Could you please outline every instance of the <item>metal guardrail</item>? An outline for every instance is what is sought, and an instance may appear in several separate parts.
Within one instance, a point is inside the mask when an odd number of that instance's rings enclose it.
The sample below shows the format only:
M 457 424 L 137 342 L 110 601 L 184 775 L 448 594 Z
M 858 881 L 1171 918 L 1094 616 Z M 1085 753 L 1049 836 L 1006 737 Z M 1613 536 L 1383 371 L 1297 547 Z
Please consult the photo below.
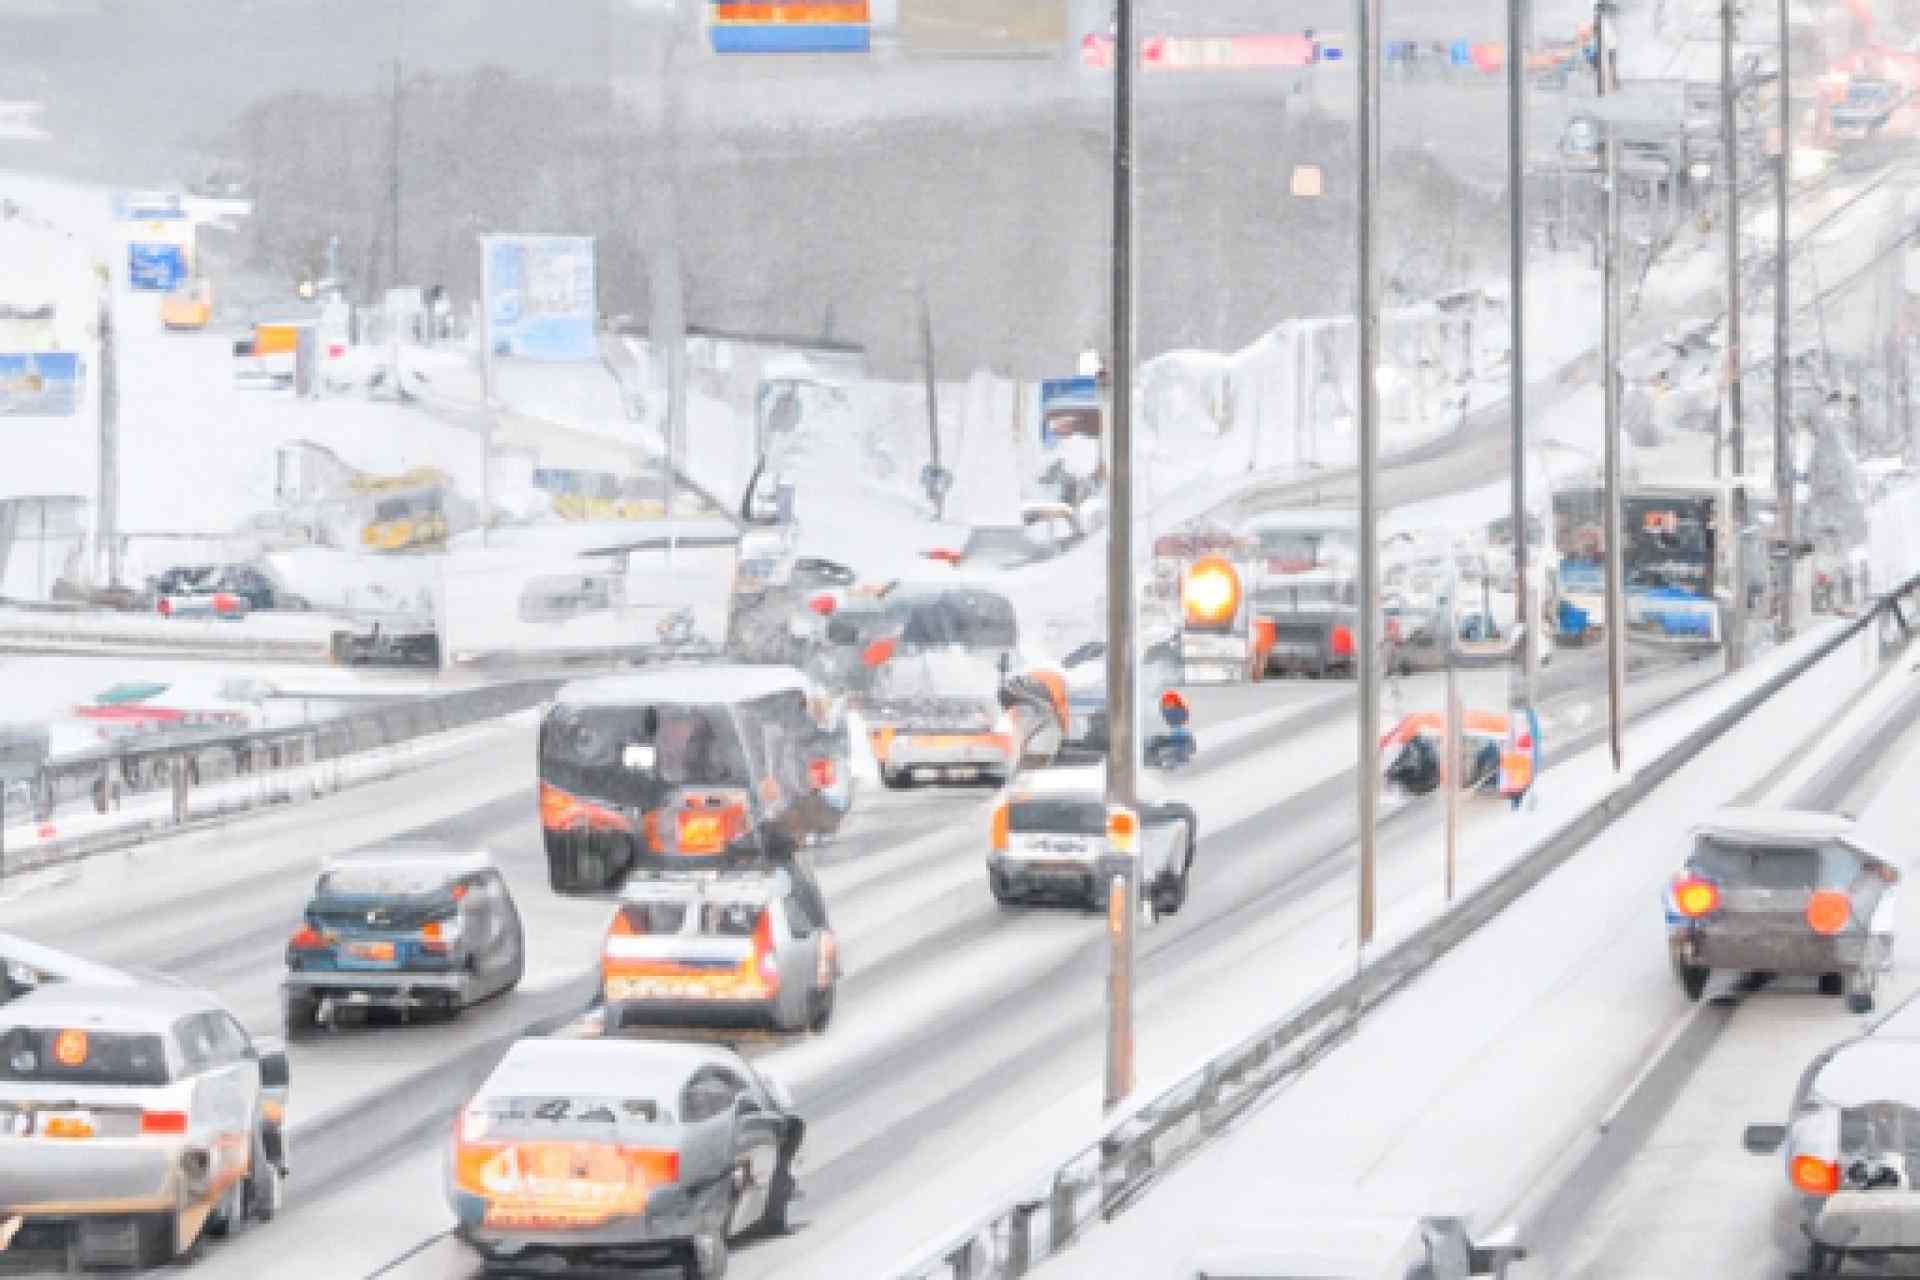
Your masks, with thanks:
M 111 816 L 128 800 L 169 793 L 172 804 L 160 811 L 60 839 L 38 841 L 22 851 L 0 849 L 0 874 L 40 866 L 135 839 L 150 828 L 176 828 L 194 820 L 193 789 L 322 764 L 511 714 L 548 700 L 564 680 L 542 677 L 423 697 L 402 698 L 326 720 L 236 732 L 220 728 L 191 729 L 108 742 L 84 752 L 46 761 L 14 792 L 26 791 L 35 822 L 59 821 L 61 806 L 90 798 L 92 803 L 77 816 Z M 290 798 L 287 791 L 267 788 L 260 799 L 267 803 Z M 0 808 L 0 822 L 16 817 L 12 802 Z
M 1105 1124 L 1100 1137 L 1034 1177 L 999 1209 L 950 1236 L 892 1274 L 900 1280 L 1019 1280 L 1038 1263 L 1062 1253 L 1096 1217 L 1107 1222 L 1130 1206 L 1158 1177 L 1203 1146 L 1279 1082 L 1302 1073 L 1355 1031 L 1360 1020 L 1550 873 L 1751 712 L 1870 627 L 1879 627 L 1882 656 L 1920 627 L 1920 575 L 1916 575 L 1823 643 L 1725 708 L 1638 771 L 1629 783 L 1573 816 L 1504 871 L 1398 942 L 1358 974 L 1328 983 L 1303 1005 L 1197 1067 L 1165 1091 L 1128 1106 Z

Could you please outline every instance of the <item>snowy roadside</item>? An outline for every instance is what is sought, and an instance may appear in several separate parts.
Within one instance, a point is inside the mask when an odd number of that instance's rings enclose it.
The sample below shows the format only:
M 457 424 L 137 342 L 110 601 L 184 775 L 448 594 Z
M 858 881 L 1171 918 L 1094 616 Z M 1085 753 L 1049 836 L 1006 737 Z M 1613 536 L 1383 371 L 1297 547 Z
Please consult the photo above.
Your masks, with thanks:
M 53 820 L 12 825 L 0 832 L 8 894 L 27 892 L 19 877 L 30 876 L 30 886 L 59 882 L 58 866 L 73 859 L 150 840 L 169 837 L 255 811 L 273 810 L 320 800 L 337 791 L 409 773 L 458 754 L 512 738 L 523 739 L 537 721 L 537 712 L 528 709 L 489 721 L 313 763 L 259 772 L 192 788 L 188 794 L 186 820 L 175 821 L 171 792 L 151 792 L 130 797 L 109 812 L 62 815 Z

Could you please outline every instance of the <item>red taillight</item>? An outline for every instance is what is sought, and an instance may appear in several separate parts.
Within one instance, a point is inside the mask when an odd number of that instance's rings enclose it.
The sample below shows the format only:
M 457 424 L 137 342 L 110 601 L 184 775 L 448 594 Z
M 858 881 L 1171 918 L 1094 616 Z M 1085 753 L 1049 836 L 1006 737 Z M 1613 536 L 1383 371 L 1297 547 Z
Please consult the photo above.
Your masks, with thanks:
M 608 937 L 623 936 L 631 936 L 646 932 L 643 919 L 637 918 L 630 908 L 622 907 L 614 912 L 608 931 Z
M 832 595 L 823 594 L 813 597 L 808 604 L 809 610 L 820 617 L 831 617 L 835 611 L 837 602 Z
M 1790 1164 L 1790 1179 L 1795 1188 L 1807 1194 L 1823 1196 L 1835 1194 L 1839 1187 L 1839 1172 L 1837 1164 L 1811 1155 L 1796 1155 Z
M 834 762 L 831 758 L 822 757 L 813 759 L 809 762 L 809 771 L 814 788 L 825 789 L 834 786 L 836 781 L 836 772 Z
M 188 1129 L 188 1117 L 186 1113 L 177 1111 L 144 1111 L 141 1118 L 141 1134 L 146 1135 L 184 1135 Z
M 447 936 L 446 925 L 437 921 L 429 921 L 420 928 L 420 940 L 423 951 L 432 954 L 448 954 L 451 949 L 451 943 Z
M 1671 889 L 1671 896 L 1677 912 L 1694 920 L 1705 917 L 1718 909 L 1721 903 L 1721 895 L 1718 886 L 1711 881 L 1692 876 L 1683 876 L 1675 879 Z
M 170 616 L 172 609 L 170 601 L 163 597 L 157 602 L 157 611 L 160 616 Z
M 634 831 L 633 823 L 625 815 L 585 800 L 543 782 L 540 787 L 539 809 L 543 827 L 548 830 L 560 831 L 583 827 L 593 830 Z
M 1344 625 L 1336 625 L 1332 630 L 1330 641 L 1332 655 L 1338 657 L 1352 657 L 1355 652 L 1354 638 L 1350 629 Z
M 289 945 L 294 950 L 306 951 L 331 949 L 335 944 L 332 935 L 318 931 L 310 926 L 304 926 L 293 935 Z
M 1851 900 L 1845 892 L 1829 890 L 1814 892 L 1808 903 L 1805 913 L 1809 926 L 1817 933 L 1824 935 L 1834 935 L 1844 930 L 1851 918 L 1852 913 Z
M 780 976 L 773 935 L 772 913 L 763 909 L 757 921 L 753 937 L 754 959 L 756 971 L 770 990 L 778 988 Z
M 992 815 L 991 838 L 991 846 L 994 852 L 1006 852 L 1010 843 L 1010 810 L 1008 804 L 1002 803 L 996 806 Z

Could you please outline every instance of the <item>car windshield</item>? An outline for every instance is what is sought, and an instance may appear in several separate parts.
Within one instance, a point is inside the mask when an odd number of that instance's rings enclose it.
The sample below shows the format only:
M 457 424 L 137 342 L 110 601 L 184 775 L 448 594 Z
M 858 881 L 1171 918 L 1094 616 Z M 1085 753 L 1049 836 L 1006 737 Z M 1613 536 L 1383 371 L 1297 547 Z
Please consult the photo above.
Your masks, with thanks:
M 16 1026 L 0 1031 L 0 1081 L 141 1086 L 165 1085 L 169 1078 L 164 1038 L 157 1034 L 108 1032 L 54 1027 Z
M 1878 1102 L 1892 1102 L 1920 1110 L 1920 1041 L 1893 1039 L 1869 1039 L 1839 1048 L 1817 1074 L 1809 1091 L 1814 1099 L 1839 1107 L 1859 1107 Z
M 955 645 L 972 648 L 1008 648 L 1017 642 L 1015 615 L 1007 599 L 994 593 L 980 590 L 960 589 L 933 594 L 910 596 L 894 602 L 888 612 L 899 627 L 902 645 L 935 647 Z

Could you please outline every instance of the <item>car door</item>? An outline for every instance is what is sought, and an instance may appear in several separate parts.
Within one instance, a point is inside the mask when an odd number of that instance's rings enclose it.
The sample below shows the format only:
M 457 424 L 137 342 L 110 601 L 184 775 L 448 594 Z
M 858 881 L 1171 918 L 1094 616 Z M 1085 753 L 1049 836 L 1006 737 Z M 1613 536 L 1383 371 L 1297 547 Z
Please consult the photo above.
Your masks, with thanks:
M 780 904 L 790 953 L 781 957 L 783 972 L 806 975 L 804 990 L 811 991 L 821 986 L 822 948 L 825 943 L 822 922 L 816 921 L 801 895 L 790 891 Z M 810 1014 L 812 1010 L 802 1010 L 802 1017 Z
M 748 1085 L 744 1075 L 718 1065 L 704 1067 L 689 1081 L 688 1092 L 699 1114 L 717 1106 L 722 1114 L 731 1114 L 733 1122 L 732 1157 L 736 1192 L 725 1230 L 730 1238 L 751 1228 L 765 1216 L 772 1181 L 778 1166 L 781 1117 L 769 1110 L 766 1100 Z
M 485 920 L 480 932 L 482 944 L 476 955 L 476 962 L 485 976 L 489 991 L 502 989 L 517 978 L 520 972 L 523 941 L 519 920 L 503 878 L 497 870 L 487 870 L 474 880 L 465 902 L 475 907 Z
M 209 1147 L 211 1184 L 220 1189 L 245 1172 L 250 1162 L 253 1114 L 257 1091 L 257 1069 L 246 1055 L 246 1038 L 222 1012 L 210 1010 L 189 1015 L 176 1023 L 175 1034 L 187 1066 L 194 1079 L 191 1127 L 205 1134 Z

